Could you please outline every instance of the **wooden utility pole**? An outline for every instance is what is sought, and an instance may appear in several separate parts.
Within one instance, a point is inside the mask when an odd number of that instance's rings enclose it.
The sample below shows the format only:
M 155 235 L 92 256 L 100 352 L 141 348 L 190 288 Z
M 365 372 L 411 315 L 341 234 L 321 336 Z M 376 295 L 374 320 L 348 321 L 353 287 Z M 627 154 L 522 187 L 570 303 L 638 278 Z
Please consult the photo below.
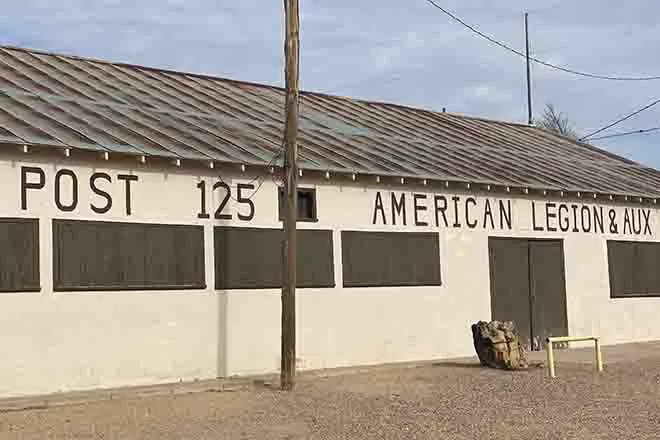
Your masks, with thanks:
M 524 16 L 525 31 L 526 49 L 526 63 L 527 85 L 528 114 L 528 124 L 531 125 L 533 124 L 532 109 L 531 84 L 530 62 L 529 45 L 528 22 L 528 13 L 525 11 Z
M 286 29 L 285 38 L 285 73 L 286 89 L 285 112 L 285 126 L 284 137 L 286 150 L 284 163 L 285 185 L 285 213 L 283 225 L 284 233 L 284 275 L 281 299 L 281 388 L 285 390 L 293 390 L 296 362 L 295 301 L 297 278 L 296 274 L 297 258 L 297 236 L 296 232 L 297 210 L 297 179 L 298 175 L 297 162 L 298 103 L 299 95 L 299 7 L 298 0 L 284 0 Z

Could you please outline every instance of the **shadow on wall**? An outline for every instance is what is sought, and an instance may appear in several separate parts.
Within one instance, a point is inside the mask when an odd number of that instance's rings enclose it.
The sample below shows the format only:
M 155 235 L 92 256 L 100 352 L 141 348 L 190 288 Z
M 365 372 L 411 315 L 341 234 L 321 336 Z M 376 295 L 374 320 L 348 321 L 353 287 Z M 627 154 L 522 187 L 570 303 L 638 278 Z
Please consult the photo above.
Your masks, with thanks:
M 217 338 L 217 368 L 216 372 L 217 378 L 226 378 L 228 374 L 227 356 L 228 324 L 228 296 L 227 291 L 218 291 L 214 290 L 217 299 L 218 309 L 218 326 L 216 338 Z

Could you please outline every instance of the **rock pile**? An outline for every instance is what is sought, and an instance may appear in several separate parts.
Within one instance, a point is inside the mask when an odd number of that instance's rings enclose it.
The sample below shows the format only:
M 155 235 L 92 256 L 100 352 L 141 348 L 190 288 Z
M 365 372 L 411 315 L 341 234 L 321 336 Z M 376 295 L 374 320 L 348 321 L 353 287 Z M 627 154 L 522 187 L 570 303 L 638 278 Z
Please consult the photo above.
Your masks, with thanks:
M 509 321 L 502 322 L 498 321 L 487 322 L 483 321 L 479 321 L 471 326 L 475 349 L 482 365 L 487 367 L 511 370 L 525 369 L 529 368 L 529 364 L 527 360 L 523 346 L 520 342 L 513 322 Z

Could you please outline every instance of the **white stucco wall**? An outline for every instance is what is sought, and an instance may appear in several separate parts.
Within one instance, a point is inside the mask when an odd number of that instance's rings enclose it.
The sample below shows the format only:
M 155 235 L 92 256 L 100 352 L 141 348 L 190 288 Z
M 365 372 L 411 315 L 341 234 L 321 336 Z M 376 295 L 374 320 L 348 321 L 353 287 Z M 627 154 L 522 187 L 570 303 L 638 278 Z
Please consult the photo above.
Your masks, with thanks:
M 212 228 L 218 221 L 198 219 L 200 179 L 207 179 L 207 209 L 212 214 L 222 195 L 210 192 L 218 171 L 189 172 L 186 168 L 138 166 L 125 167 L 111 161 L 78 162 L 73 158 L 40 158 L 26 153 L 0 158 L 0 216 L 40 218 L 41 292 L 0 294 L 0 397 L 92 388 L 144 384 L 277 371 L 279 366 L 280 290 L 214 291 Z M 610 300 L 605 239 L 611 238 L 656 239 L 659 214 L 653 209 L 650 217 L 653 236 L 533 231 L 529 198 L 488 194 L 475 195 L 477 213 L 482 213 L 486 198 L 492 201 L 495 212 L 498 200 L 512 200 L 512 230 L 434 226 L 433 195 L 468 197 L 453 189 L 344 182 L 339 186 L 332 180 L 316 182 L 319 223 L 300 223 L 298 227 L 334 230 L 336 289 L 298 289 L 297 305 L 299 365 L 304 368 L 321 368 L 471 355 L 473 350 L 469 326 L 473 321 L 490 318 L 490 298 L 487 236 L 564 237 L 569 332 L 573 334 L 599 334 L 605 343 L 660 339 L 660 325 L 655 318 L 660 312 L 660 298 Z M 52 218 L 204 224 L 206 237 L 206 289 L 197 291 L 129 292 L 52 292 L 51 222 Z M 438 287 L 342 289 L 340 233 L 342 229 L 432 231 L 439 232 L 443 285 Z M 236 212 L 246 212 L 245 206 L 230 200 L 228 210 L 235 218 L 224 223 L 239 226 L 278 227 L 276 184 L 268 176 L 254 198 L 255 214 L 251 221 L 238 221 Z M 54 202 L 54 175 L 61 167 L 73 170 L 78 178 L 80 203 L 74 212 L 60 212 Z M 390 216 L 389 190 L 407 193 L 407 226 L 372 224 L 376 191 L 382 191 L 386 215 Z M 113 176 L 113 183 L 98 182 L 113 198 L 113 208 L 105 215 L 94 214 L 89 203 L 104 204 L 89 188 L 89 175 L 100 170 Z M 27 210 L 21 210 L 21 166 L 40 166 L 46 173 L 46 186 L 40 190 L 27 190 Z M 414 226 L 411 192 L 427 195 L 428 211 L 419 213 L 431 226 Z M 128 172 L 139 176 L 131 185 L 132 215 L 126 215 L 124 182 L 118 182 L 115 175 Z M 249 173 L 233 176 L 223 171 L 223 179 L 234 187 L 238 182 L 249 183 L 253 177 Z M 69 179 L 62 180 L 62 196 L 68 203 Z M 623 219 L 624 206 L 616 206 L 617 218 Z

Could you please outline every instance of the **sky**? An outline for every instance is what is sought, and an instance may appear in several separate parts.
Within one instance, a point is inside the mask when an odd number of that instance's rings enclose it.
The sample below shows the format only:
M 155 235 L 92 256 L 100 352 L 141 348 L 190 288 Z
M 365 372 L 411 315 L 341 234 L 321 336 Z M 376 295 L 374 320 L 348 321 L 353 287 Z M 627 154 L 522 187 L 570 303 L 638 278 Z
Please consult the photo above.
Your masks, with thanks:
M 527 121 L 527 97 L 524 58 L 508 52 L 479 37 L 422 0 L 301 0 L 301 87 L 306 90 L 405 105 L 523 123 Z M 0 20 L 0 44 L 24 47 L 283 86 L 283 49 L 284 25 L 283 1 L 269 0 L 21 0 L 4 3 Z M 559 65 L 594 74 L 628 76 L 660 76 L 660 3 L 655 0 L 636 0 L 632 2 L 593 0 L 506 0 L 434 0 L 476 28 L 519 50 L 524 50 L 523 12 L 528 12 L 532 56 Z M 534 116 L 539 118 L 548 102 L 565 114 L 580 135 L 585 135 L 660 98 L 660 81 L 609 81 L 584 78 L 532 64 L 532 96 Z M 593 144 L 660 170 L 660 131 L 596 141 Z M 660 127 L 660 104 L 601 134 Z

